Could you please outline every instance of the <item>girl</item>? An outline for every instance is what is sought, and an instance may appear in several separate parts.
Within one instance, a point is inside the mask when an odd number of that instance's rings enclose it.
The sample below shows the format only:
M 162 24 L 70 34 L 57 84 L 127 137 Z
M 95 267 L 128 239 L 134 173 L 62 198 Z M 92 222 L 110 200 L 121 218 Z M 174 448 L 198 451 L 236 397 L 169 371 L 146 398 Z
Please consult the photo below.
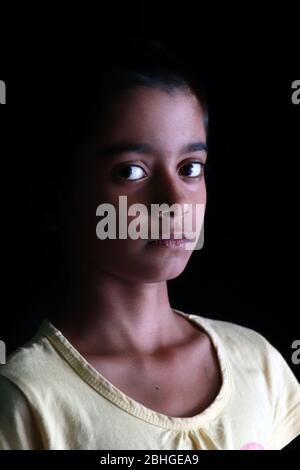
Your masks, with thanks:
M 175 215 L 171 219 L 170 241 L 156 243 L 149 239 L 115 238 L 98 239 L 96 228 L 99 218 L 96 213 L 100 203 L 111 204 L 119 214 L 119 195 L 126 196 L 128 207 L 139 202 L 149 209 L 152 204 L 206 206 L 206 190 L 204 172 L 207 156 L 207 112 L 204 99 L 190 74 L 156 45 L 148 43 L 139 52 L 127 43 L 102 64 L 102 71 L 85 87 L 80 83 L 81 93 L 75 88 L 73 116 L 65 133 L 64 146 L 59 154 L 65 162 L 57 190 L 60 211 L 56 222 L 62 231 L 68 263 L 68 289 L 56 312 L 49 312 L 33 338 L 9 357 L 7 364 L 0 368 L 0 449 L 221 449 L 282 449 L 300 433 L 300 386 L 281 354 L 260 334 L 252 330 L 229 322 L 214 320 L 180 311 L 171 307 L 167 290 L 167 281 L 179 276 L 184 270 L 193 251 L 187 250 L 183 234 L 181 242 L 175 241 Z M 162 239 L 161 223 L 159 235 Z

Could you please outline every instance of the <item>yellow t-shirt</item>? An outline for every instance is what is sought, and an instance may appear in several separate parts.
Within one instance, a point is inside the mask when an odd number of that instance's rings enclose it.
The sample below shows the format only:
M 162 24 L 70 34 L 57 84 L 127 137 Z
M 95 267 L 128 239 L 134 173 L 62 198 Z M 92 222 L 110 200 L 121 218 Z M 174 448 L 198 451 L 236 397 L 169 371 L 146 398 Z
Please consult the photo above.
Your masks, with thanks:
M 0 366 L 0 449 L 68 449 L 123 450 L 139 449 L 148 450 L 198 450 L 282 449 L 300 433 L 300 385 L 283 357 L 262 335 L 250 329 L 228 322 L 214 320 L 173 309 L 177 313 L 200 325 L 210 337 L 216 349 L 222 374 L 222 385 L 217 397 L 206 410 L 192 417 L 171 417 L 148 408 L 125 394 L 91 366 L 52 323 L 45 319 L 34 337 L 10 356 L 6 365 Z

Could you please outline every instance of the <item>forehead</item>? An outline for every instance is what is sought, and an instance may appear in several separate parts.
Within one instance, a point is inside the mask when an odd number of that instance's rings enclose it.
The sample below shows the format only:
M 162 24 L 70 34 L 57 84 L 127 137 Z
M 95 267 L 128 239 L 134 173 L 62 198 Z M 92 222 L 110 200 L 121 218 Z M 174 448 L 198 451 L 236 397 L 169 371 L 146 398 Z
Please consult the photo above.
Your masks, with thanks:
M 182 144 L 183 141 L 193 140 L 199 140 L 205 141 L 206 137 L 203 111 L 196 97 L 191 93 L 185 90 L 177 89 L 170 92 L 155 88 L 140 86 L 119 95 L 113 100 L 106 114 L 101 140 L 110 141 L 119 141 L 130 140 L 140 142 L 148 141 L 158 146 L 166 146 L 175 147 Z

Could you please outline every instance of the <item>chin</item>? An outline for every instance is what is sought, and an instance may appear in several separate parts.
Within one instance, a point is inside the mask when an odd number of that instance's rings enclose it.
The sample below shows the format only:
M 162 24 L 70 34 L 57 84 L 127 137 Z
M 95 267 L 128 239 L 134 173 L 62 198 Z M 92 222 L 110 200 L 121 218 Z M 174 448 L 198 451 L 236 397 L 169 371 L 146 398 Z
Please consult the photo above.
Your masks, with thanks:
M 121 253 L 117 252 L 113 256 L 109 253 L 99 255 L 99 263 L 95 263 L 100 271 L 103 271 L 119 278 L 132 282 L 143 283 L 162 282 L 173 279 L 182 274 L 190 258 L 191 252 L 185 252 L 185 255 L 179 255 L 170 257 L 158 256 L 144 256 L 143 253 Z M 106 259 L 104 255 L 108 255 Z
M 187 263 L 183 263 L 182 261 L 175 263 L 165 263 L 164 265 L 158 264 L 156 266 L 152 264 L 141 268 L 140 274 L 138 280 L 146 283 L 167 281 L 176 278 L 182 274 L 185 269 Z

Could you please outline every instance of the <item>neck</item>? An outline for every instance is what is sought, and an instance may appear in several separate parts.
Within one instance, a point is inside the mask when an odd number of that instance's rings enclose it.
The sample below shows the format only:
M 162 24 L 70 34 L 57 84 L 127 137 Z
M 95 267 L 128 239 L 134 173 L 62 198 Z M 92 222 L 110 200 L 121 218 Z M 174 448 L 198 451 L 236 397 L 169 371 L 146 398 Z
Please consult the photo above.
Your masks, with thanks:
M 91 266 L 82 267 L 73 270 L 65 303 L 55 325 L 71 342 L 87 354 L 115 354 L 129 352 L 148 354 L 158 350 L 181 338 L 183 334 L 183 327 L 184 319 L 179 318 L 172 310 L 169 301 L 166 281 L 154 283 L 147 283 L 128 281 Z

